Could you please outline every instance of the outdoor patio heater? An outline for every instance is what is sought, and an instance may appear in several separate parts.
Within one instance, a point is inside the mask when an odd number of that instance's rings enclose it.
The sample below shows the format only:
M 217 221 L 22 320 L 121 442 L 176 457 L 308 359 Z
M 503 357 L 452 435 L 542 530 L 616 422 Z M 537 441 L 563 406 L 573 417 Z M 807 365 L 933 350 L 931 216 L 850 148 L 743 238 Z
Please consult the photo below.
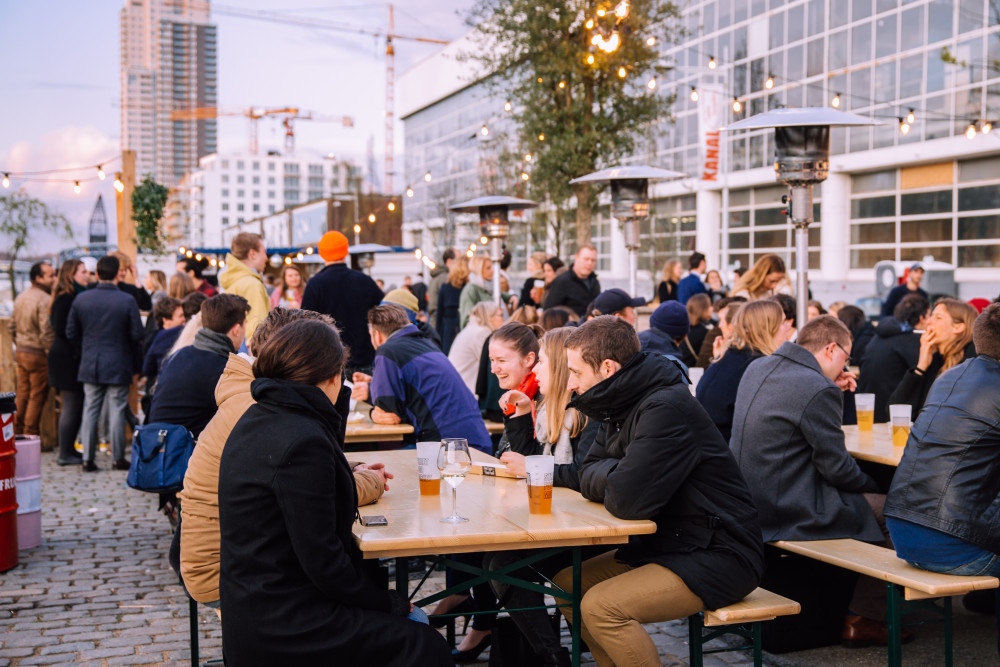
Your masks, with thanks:
M 646 166 L 645 165 L 612 167 L 571 180 L 571 184 L 590 182 L 611 182 L 612 205 L 611 214 L 621 223 L 626 247 L 628 251 L 629 295 L 636 297 L 637 261 L 637 251 L 639 247 L 639 220 L 647 218 L 649 214 L 648 184 L 650 180 L 661 180 L 685 177 L 683 173 Z
M 502 256 L 502 242 L 509 234 L 509 226 L 508 213 L 513 210 L 523 210 L 538 207 L 537 203 L 533 201 L 503 196 L 485 196 L 450 206 L 449 210 L 460 213 L 478 213 L 480 218 L 479 223 L 480 236 L 488 238 L 490 242 L 490 251 L 491 259 L 494 265 L 493 276 L 493 297 L 495 302 L 501 303 L 500 272 L 500 263 Z
M 796 229 L 796 283 L 797 321 L 801 327 L 807 320 L 808 282 L 808 228 L 813 219 L 813 185 L 824 181 L 828 177 L 830 128 L 835 127 L 877 125 L 877 121 L 857 115 L 823 107 L 817 108 L 786 108 L 776 109 L 730 124 L 725 131 L 775 128 L 775 160 L 776 180 L 790 187 L 791 221 Z

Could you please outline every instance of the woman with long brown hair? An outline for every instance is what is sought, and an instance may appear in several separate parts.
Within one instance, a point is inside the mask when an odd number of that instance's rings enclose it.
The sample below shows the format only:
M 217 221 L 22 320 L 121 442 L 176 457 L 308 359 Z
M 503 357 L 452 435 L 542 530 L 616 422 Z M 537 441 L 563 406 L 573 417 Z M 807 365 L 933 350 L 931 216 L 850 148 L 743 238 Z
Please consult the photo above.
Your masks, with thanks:
M 786 275 L 786 269 L 784 261 L 777 254 L 765 254 L 759 258 L 752 268 L 743 275 L 736 283 L 731 293 L 732 296 L 742 296 L 751 301 L 772 296 L 782 290 L 783 281 Z
M 732 320 L 732 330 L 727 347 L 720 359 L 709 366 L 696 388 L 696 397 L 727 441 L 730 439 L 737 392 L 742 377 L 750 363 L 758 358 L 772 354 L 784 341 L 782 326 L 785 317 L 782 308 L 775 301 L 758 300 L 742 304 L 736 312 Z
M 912 406 L 912 420 L 916 418 L 925 401 L 931 386 L 939 375 L 968 359 L 974 358 L 976 353 L 972 338 L 973 325 L 978 315 L 976 309 L 968 304 L 953 298 L 943 298 L 936 303 L 920 340 L 920 350 L 916 366 L 907 372 L 887 401 L 891 404 L 906 404 Z
M 449 270 L 448 278 L 442 285 L 437 296 L 438 302 L 435 326 L 442 340 L 442 350 L 445 355 L 449 354 L 452 345 L 460 329 L 460 321 L 459 310 L 461 293 L 469 278 L 469 261 L 467 256 L 461 255 L 455 258 Z
M 168 286 L 168 296 L 182 300 L 189 294 L 195 292 L 196 290 L 193 280 L 189 275 L 183 272 L 177 272 L 170 278 Z
M 275 288 L 270 297 L 271 308 L 279 307 L 296 309 L 300 308 L 307 279 L 301 268 L 293 264 L 283 266 Z
M 413 609 L 405 595 L 379 587 L 369 576 L 352 533 L 358 498 L 352 471 L 342 451 L 350 394 L 341 381 L 348 355 L 334 326 L 320 321 L 302 320 L 281 328 L 256 352 L 251 393 L 256 403 L 247 409 L 228 437 L 240 445 L 223 449 L 219 477 L 219 514 L 221 533 L 220 596 L 226 659 L 237 665 L 333 664 L 347 660 L 353 664 L 407 666 L 452 665 L 448 648 L 442 637 L 425 624 L 406 619 Z
M 61 403 L 58 430 L 59 453 L 57 461 L 59 465 L 72 465 L 82 463 L 82 456 L 75 451 L 75 441 L 82 422 L 84 393 L 82 384 L 77 380 L 81 351 L 79 345 L 70 341 L 65 334 L 69 312 L 76 295 L 86 291 L 90 278 L 90 272 L 80 259 L 65 260 L 59 270 L 57 280 L 53 288 L 50 309 L 50 322 L 54 332 L 54 339 L 48 353 L 49 385 L 57 390 Z

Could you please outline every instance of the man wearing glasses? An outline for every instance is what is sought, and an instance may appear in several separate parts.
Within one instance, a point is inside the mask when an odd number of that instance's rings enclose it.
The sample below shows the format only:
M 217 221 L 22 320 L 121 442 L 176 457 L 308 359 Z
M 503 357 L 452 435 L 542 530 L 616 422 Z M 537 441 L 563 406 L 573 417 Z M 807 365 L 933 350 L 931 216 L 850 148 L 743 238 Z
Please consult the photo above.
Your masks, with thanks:
M 886 496 L 878 494 L 875 481 L 860 469 L 846 449 L 842 423 L 843 392 L 856 388 L 855 376 L 847 370 L 852 344 L 850 331 L 840 320 L 826 314 L 811 321 L 799 330 L 796 343 L 786 342 L 771 355 L 751 363 L 741 381 L 735 404 L 731 447 L 758 509 L 764 541 L 787 540 L 813 540 L 850 538 L 889 546 L 882 510 Z M 842 631 L 842 643 L 851 647 L 886 645 L 884 586 L 872 577 L 859 578 Z

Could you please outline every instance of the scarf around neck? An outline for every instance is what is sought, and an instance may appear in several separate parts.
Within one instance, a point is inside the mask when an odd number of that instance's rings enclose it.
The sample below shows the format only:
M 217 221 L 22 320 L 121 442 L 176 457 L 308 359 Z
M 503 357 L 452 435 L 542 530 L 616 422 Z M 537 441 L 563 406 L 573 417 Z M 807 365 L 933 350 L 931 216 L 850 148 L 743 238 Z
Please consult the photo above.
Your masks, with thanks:
M 213 353 L 228 359 L 229 354 L 236 352 L 229 337 L 223 333 L 219 333 L 207 328 L 203 327 L 196 332 L 193 345 L 197 349 Z

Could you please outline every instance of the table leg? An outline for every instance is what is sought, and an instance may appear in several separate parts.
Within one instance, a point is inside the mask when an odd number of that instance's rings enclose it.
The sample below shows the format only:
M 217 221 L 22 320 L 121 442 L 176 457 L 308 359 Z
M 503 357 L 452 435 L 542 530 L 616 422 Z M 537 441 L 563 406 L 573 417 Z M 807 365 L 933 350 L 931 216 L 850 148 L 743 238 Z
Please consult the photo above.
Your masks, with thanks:
M 405 557 L 397 557 L 395 560 L 395 568 L 396 588 L 397 592 L 400 592 L 408 597 L 409 595 L 408 587 L 409 583 L 408 574 L 408 559 Z
M 571 633 L 572 641 L 571 645 L 572 667 L 579 667 L 581 659 L 581 647 L 580 630 L 582 622 L 580 607 L 582 597 L 581 586 L 581 571 L 582 567 L 581 548 L 577 546 L 572 548 L 573 568 L 573 582 L 572 613 L 574 621 L 571 628 Z

